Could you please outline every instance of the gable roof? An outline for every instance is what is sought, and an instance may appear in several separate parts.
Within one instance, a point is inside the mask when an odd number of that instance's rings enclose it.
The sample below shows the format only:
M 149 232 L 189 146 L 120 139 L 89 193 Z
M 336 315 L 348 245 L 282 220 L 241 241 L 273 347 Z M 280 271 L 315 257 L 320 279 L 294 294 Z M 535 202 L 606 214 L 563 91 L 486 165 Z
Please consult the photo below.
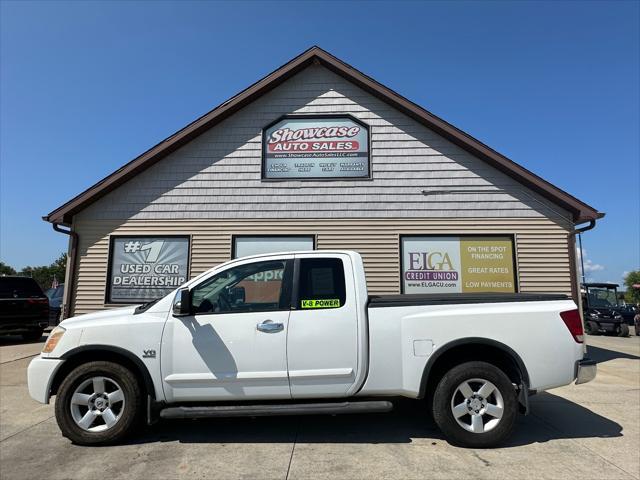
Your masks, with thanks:
M 159 143 L 42 218 L 49 222 L 69 225 L 75 214 L 176 150 L 194 138 L 314 63 L 320 64 L 407 115 L 546 198 L 555 204 L 571 212 L 575 223 L 601 218 L 604 214 L 548 182 L 464 132 L 340 60 L 319 47 L 314 46 L 188 125 Z

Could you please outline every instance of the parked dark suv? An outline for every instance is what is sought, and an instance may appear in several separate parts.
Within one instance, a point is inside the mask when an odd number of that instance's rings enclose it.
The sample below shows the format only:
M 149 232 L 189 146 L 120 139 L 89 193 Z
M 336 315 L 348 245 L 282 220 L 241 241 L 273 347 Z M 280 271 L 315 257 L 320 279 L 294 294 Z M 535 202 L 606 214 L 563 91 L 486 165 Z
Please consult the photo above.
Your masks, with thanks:
M 0 280 L 0 335 L 15 334 L 21 334 L 25 340 L 35 340 L 41 337 L 44 329 L 49 325 L 49 301 L 35 280 L 27 277 L 3 276 Z

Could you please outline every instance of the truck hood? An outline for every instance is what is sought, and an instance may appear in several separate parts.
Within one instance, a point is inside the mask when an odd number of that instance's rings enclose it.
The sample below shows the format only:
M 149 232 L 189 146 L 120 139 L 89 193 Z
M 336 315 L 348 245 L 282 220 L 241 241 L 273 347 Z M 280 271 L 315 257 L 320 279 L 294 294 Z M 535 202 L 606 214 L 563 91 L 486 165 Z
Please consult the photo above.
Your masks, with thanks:
M 133 314 L 138 305 L 132 305 L 134 306 L 129 306 L 110 309 L 102 311 L 85 314 L 69 318 L 60 323 L 60 326 L 65 328 L 82 326 L 87 323 L 93 323 L 97 321 L 102 321 L 119 317 L 130 316 Z

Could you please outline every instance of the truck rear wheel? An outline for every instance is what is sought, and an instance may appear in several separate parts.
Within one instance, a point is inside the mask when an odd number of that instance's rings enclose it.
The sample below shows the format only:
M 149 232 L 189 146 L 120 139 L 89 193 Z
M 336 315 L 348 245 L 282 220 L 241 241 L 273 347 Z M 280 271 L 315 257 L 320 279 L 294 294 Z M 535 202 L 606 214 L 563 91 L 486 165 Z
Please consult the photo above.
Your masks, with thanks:
M 70 372 L 59 387 L 55 404 L 55 417 L 63 435 L 76 444 L 85 445 L 110 444 L 120 441 L 130 432 L 140 417 L 142 394 L 135 375 L 128 369 L 116 363 L 103 361 L 95 361 L 81 365 Z
M 433 414 L 434 420 L 449 442 L 459 446 L 475 448 L 489 448 L 503 443 L 512 433 L 518 410 L 516 391 L 507 375 L 496 367 L 486 362 L 475 361 L 461 364 L 453 368 L 445 374 L 436 387 L 433 398 Z

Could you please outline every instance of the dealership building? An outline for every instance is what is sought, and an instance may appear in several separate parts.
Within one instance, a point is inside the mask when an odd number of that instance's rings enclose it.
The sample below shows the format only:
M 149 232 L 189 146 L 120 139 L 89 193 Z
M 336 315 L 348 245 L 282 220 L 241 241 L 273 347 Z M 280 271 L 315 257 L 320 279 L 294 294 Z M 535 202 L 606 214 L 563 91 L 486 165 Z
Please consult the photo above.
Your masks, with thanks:
M 579 230 L 590 229 L 603 214 L 318 47 L 313 47 L 134 159 L 46 216 L 55 229 L 70 236 L 65 298 L 65 316 L 162 297 L 187 279 L 234 257 L 266 252 L 319 249 L 350 249 L 362 253 L 370 293 L 519 292 L 555 292 L 578 296 L 574 237 Z

